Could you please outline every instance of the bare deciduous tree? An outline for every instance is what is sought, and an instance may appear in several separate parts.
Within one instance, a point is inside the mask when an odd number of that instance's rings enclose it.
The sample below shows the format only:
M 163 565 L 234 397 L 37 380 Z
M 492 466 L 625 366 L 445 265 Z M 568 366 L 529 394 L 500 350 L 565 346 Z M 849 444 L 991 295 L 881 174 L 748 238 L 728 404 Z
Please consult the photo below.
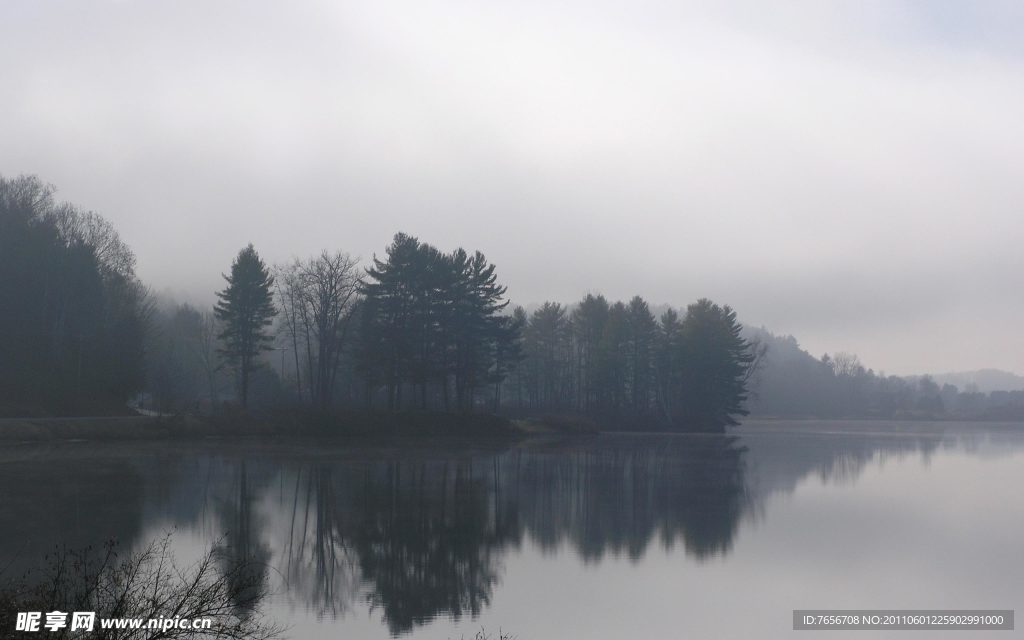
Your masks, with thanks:
M 360 278 L 357 260 L 345 253 L 323 251 L 320 255 L 306 260 L 297 259 L 290 264 L 277 266 L 278 281 L 277 292 L 282 310 L 282 327 L 291 343 L 294 353 L 297 390 L 302 394 L 300 352 L 304 346 L 307 383 L 310 401 L 320 409 L 328 409 L 332 402 L 336 377 L 358 294 Z
M 149 640 L 182 638 L 232 640 L 268 640 L 280 636 L 284 629 L 261 616 L 261 605 L 269 591 L 264 571 L 253 570 L 250 560 L 228 564 L 222 563 L 219 547 L 215 544 L 195 563 L 187 566 L 177 563 L 171 551 L 169 534 L 140 551 L 121 556 L 112 542 L 99 549 L 60 550 L 49 558 L 49 566 L 35 579 L 30 575 L 26 581 L 0 593 L 0 614 L 29 610 L 90 611 L 96 614 L 94 630 L 86 635 L 103 640 Z M 147 627 L 147 621 L 161 619 L 210 620 L 210 629 Z M 106 618 L 143 620 L 141 628 L 102 628 L 98 620 Z M 86 637 L 81 631 L 70 631 L 70 625 L 48 634 L 52 638 Z
M 292 352 L 294 360 L 294 369 L 296 392 L 299 398 L 303 398 L 302 375 L 302 368 L 300 364 L 300 342 L 308 344 L 308 335 L 304 333 L 302 284 L 300 276 L 301 261 L 297 259 L 291 263 L 275 266 L 275 278 L 276 290 L 281 311 L 279 318 L 280 325 L 278 335 L 285 343 L 290 342 L 289 348 Z

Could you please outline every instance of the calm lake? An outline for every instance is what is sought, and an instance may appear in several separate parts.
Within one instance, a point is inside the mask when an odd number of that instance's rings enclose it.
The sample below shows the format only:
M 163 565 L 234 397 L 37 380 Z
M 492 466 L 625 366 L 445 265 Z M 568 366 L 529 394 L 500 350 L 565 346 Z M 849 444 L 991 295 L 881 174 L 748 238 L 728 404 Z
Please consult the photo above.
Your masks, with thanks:
M 725 436 L 609 434 L 581 440 L 539 440 L 511 445 L 482 442 L 408 442 L 385 446 L 333 442 L 286 445 L 248 443 L 3 445 L 0 452 L 0 566 L 26 570 L 56 544 L 78 547 L 117 537 L 123 546 L 139 547 L 171 531 L 178 560 L 197 557 L 212 545 L 261 562 L 275 591 L 265 609 L 296 638 L 469 638 L 481 627 L 514 633 L 518 639 L 729 638 L 818 637 L 792 631 L 792 609 L 1020 609 L 1024 591 L 1024 426 L 993 423 L 750 422 Z M 907 637 L 905 632 L 858 632 L 857 637 Z M 993 637 L 991 632 L 960 632 L 956 638 Z

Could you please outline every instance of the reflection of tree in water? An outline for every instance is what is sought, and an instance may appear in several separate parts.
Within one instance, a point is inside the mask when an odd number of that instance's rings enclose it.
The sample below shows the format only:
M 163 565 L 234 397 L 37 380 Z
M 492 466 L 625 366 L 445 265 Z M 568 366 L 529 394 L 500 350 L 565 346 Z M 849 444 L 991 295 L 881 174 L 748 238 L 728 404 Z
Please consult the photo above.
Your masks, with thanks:
M 500 580 L 502 554 L 526 533 L 550 549 L 567 539 L 587 560 L 599 560 L 607 550 L 639 559 L 656 535 L 668 546 L 679 540 L 699 558 L 729 550 L 746 500 L 743 483 L 742 450 L 728 437 L 674 439 L 669 447 L 660 439 L 603 439 L 599 443 L 535 451 L 517 450 L 474 458 L 397 459 L 353 464 L 312 463 L 300 467 L 288 484 L 290 519 L 283 571 L 292 585 L 302 585 L 307 603 L 320 613 L 342 612 L 355 593 L 353 577 L 359 576 L 370 607 L 379 609 L 393 634 L 402 633 L 438 616 L 476 616 L 490 603 L 493 587 Z
M 742 516 L 750 498 L 746 490 L 744 471 L 745 449 L 735 445 L 735 438 L 715 437 L 690 450 L 690 459 L 681 463 L 675 476 L 664 488 L 667 494 L 661 499 L 663 504 L 661 530 L 669 546 L 675 541 L 675 534 L 681 533 L 687 551 L 699 558 L 726 554 L 731 548 Z
M 789 491 L 810 474 L 837 481 L 855 479 L 871 461 L 934 452 L 937 447 L 956 444 L 938 434 L 835 433 L 783 424 L 776 428 L 741 430 L 742 436 L 616 435 L 545 445 L 535 442 L 500 451 L 356 447 L 290 454 L 243 451 L 212 456 L 149 456 L 143 464 L 130 450 L 99 465 L 94 457 L 59 456 L 44 462 L 13 462 L 0 473 L 15 490 L 47 485 L 54 494 L 22 500 L 15 491 L 2 496 L 9 528 L 0 541 L 63 527 L 70 538 L 81 524 L 84 535 L 110 527 L 129 539 L 139 534 L 140 519 L 165 517 L 181 527 L 210 527 L 209 536 L 224 536 L 218 549 L 221 571 L 251 585 L 266 581 L 272 556 L 288 595 L 322 615 L 340 615 L 362 598 L 379 611 L 393 633 L 403 633 L 436 616 L 474 616 L 488 606 L 501 575 L 503 554 L 526 536 L 549 552 L 569 545 L 587 562 L 599 562 L 608 553 L 640 560 L 655 539 L 666 546 L 678 545 L 697 559 L 726 554 L 732 548 L 742 519 L 774 492 Z M 243 595 L 236 604 L 243 610 L 249 605 Z M 206 519 L 207 504 L 215 517 Z
M 816 430 L 813 425 L 800 428 L 788 423 L 781 423 L 779 427 L 767 428 L 752 428 L 741 436 L 748 453 L 747 486 L 762 500 L 775 492 L 791 493 L 801 481 L 810 476 L 818 477 L 823 483 L 854 484 L 871 462 L 885 464 L 890 458 L 898 461 L 919 454 L 925 462 L 940 448 L 970 448 L 975 437 L 952 437 L 941 432 L 901 432 L 891 427 L 887 432 L 885 424 L 860 426 L 861 432 L 854 431 L 854 427 L 832 426 L 828 429 Z
M 743 473 L 743 449 L 735 445 L 733 438 L 711 436 L 667 439 L 623 438 L 607 439 L 580 450 L 523 454 L 517 462 L 518 489 L 521 493 L 520 507 L 526 528 L 543 547 L 553 549 L 564 540 L 569 540 L 587 561 L 598 561 L 606 551 L 628 554 L 634 560 L 641 558 L 655 533 L 669 546 L 681 538 L 687 551 L 700 558 L 729 550 L 747 499 Z
M 281 568 L 293 597 L 297 597 L 318 615 L 335 617 L 347 611 L 357 594 L 359 586 L 357 559 L 343 531 L 344 525 L 349 519 L 350 501 L 343 497 L 348 483 L 344 473 L 331 464 L 314 463 L 299 466 L 294 474 L 289 474 L 289 496 L 284 505 L 288 512 L 287 537 L 282 550 L 285 564 Z M 344 479 L 340 482 L 335 482 L 338 475 Z
M 363 597 L 379 611 L 392 633 L 400 634 L 438 616 L 474 616 L 488 606 L 502 571 L 502 555 L 527 535 L 548 551 L 569 543 L 586 562 L 599 562 L 607 552 L 640 560 L 655 539 L 667 547 L 678 545 L 698 559 L 729 553 L 743 517 L 780 485 L 765 481 L 764 472 L 791 485 L 811 473 L 837 480 L 856 476 L 871 459 L 933 452 L 939 438 L 870 438 L 859 435 L 767 436 L 610 436 L 545 446 L 534 444 L 497 453 L 461 454 L 435 450 L 427 456 L 406 449 L 343 459 L 297 459 L 279 470 L 284 535 L 278 568 L 286 578 L 288 592 L 321 615 L 339 615 Z M 253 486 L 241 468 L 229 508 L 221 511 L 235 558 L 270 557 L 256 529 L 264 524 L 253 514 Z M 256 474 L 262 480 L 260 493 L 265 496 L 270 474 Z M 751 485 L 751 467 L 758 468 L 758 481 Z
M 363 576 L 370 584 L 369 600 L 372 607 L 379 607 L 392 633 L 404 632 L 443 613 L 457 619 L 466 614 L 476 616 L 490 601 L 493 586 L 500 576 L 500 549 L 517 535 L 515 530 L 493 505 L 486 477 L 475 471 L 472 462 L 412 463 L 392 462 L 365 469 L 360 488 L 351 539 L 358 555 Z
M 256 606 L 265 589 L 271 552 L 262 535 L 266 525 L 253 507 L 260 488 L 251 486 L 246 464 L 243 459 L 238 468 L 234 490 L 219 502 L 218 507 L 224 532 L 224 536 L 215 551 L 221 570 L 230 583 L 231 592 L 235 597 L 236 611 L 243 616 Z
M 282 569 L 291 590 L 300 589 L 305 603 L 320 615 L 343 614 L 360 592 L 373 608 L 379 608 L 392 633 L 400 633 L 439 615 L 477 615 L 490 601 L 492 589 L 500 574 L 500 552 L 517 534 L 518 528 L 501 505 L 505 503 L 498 485 L 497 459 L 486 461 L 448 460 L 337 464 L 315 462 L 301 467 L 287 476 L 289 521 Z

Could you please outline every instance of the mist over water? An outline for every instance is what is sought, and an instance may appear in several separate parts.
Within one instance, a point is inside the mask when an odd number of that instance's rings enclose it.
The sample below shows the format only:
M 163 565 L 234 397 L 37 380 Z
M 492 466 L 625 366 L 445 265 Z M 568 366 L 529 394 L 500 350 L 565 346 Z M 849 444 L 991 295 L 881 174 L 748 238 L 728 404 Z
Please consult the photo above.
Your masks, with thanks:
M 660 635 L 787 637 L 793 608 L 1011 608 L 1021 595 L 1018 535 L 1024 528 L 1024 509 L 1013 499 L 1024 474 L 1024 433 L 1019 426 L 952 423 L 766 422 L 745 424 L 729 436 L 608 434 L 585 440 L 530 441 L 516 446 L 447 442 L 434 445 L 226 444 L 216 452 L 195 445 L 94 445 L 78 443 L 4 450 L 1 547 L 17 568 L 26 568 L 55 544 L 86 545 L 114 536 L 128 549 L 172 531 L 177 556 L 191 558 L 218 544 L 225 562 L 252 562 L 273 586 L 267 611 L 292 626 L 291 637 L 317 637 L 334 632 L 350 637 L 448 637 L 499 626 L 524 638 L 563 637 L 622 638 L 643 629 Z

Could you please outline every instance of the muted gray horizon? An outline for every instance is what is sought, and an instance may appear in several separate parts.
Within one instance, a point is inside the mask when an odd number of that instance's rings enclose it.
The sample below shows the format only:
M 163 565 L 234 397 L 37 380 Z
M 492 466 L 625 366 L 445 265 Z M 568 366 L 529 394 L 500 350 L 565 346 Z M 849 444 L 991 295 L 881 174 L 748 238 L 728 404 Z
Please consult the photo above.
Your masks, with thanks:
M 812 355 L 850 351 L 875 370 L 903 374 L 997 368 L 1023 373 L 1024 180 L 1019 176 L 1024 138 L 1024 5 L 1012 2 L 729 2 L 713 8 L 685 2 L 379 2 L 103 1 L 12 1 L 0 8 L 0 141 L 0 175 L 34 174 L 58 187 L 58 197 L 108 217 L 138 256 L 138 275 L 155 291 L 199 303 L 210 302 L 238 249 L 251 241 L 270 264 L 337 248 L 367 261 L 402 230 L 447 251 L 460 246 L 487 254 L 514 303 L 574 302 L 588 292 L 682 307 L 702 296 L 733 306 L 744 323 L 795 336 Z

